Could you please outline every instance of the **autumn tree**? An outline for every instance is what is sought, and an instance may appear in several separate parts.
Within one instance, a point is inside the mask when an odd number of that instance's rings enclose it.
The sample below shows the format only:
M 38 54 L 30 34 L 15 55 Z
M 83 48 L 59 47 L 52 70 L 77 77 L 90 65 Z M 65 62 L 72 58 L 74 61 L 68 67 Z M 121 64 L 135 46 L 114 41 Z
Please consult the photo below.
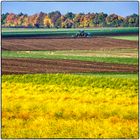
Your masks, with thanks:
M 65 28 L 65 23 L 66 17 L 63 15 L 61 15 L 61 27 L 64 28 Z
M 54 28 L 55 26 L 55 28 L 59 26 L 61 27 L 61 13 L 59 11 L 56 11 L 49 13 L 48 16 L 51 20 L 53 25 Z
M 114 14 L 112 14 L 108 15 L 102 12 L 100 13 L 86 13 L 88 14 L 83 13 L 79 13 L 75 14 L 71 12 L 69 12 L 63 15 L 58 11 L 54 11 L 47 14 L 47 13 L 40 12 L 39 14 L 36 14 L 28 16 L 27 14 L 23 14 L 22 12 L 18 14 L 10 13 L 2 14 L 1 17 L 1 23 L 3 27 L 36 27 L 41 28 L 39 27 L 56 28 L 71 28 L 98 27 L 124 27 L 122 26 L 129 27 L 138 27 L 139 25 L 139 17 L 137 14 L 133 14 L 129 16 L 125 17 L 122 17 L 118 15 Z
M 89 13 L 85 15 L 83 21 L 83 27 L 90 27 L 92 24 L 92 18 L 90 13 Z
M 44 27 L 45 27 L 49 28 L 53 26 L 53 25 L 50 18 L 49 18 L 47 14 L 46 14 L 44 18 Z
M 24 15 L 23 19 L 23 23 L 21 24 L 25 27 L 28 27 L 29 25 L 29 19 L 27 15 Z
M 121 22 L 121 20 L 124 20 L 120 18 L 120 22 L 119 19 L 118 15 L 114 14 L 112 14 L 110 15 L 106 18 L 107 25 L 110 27 L 119 27 Z
M 40 27 L 43 27 L 44 25 L 44 19 L 46 14 L 42 12 L 41 12 L 37 15 L 36 20 L 35 26 L 38 27 L 36 26 Z
M 15 22 L 16 18 L 16 15 L 13 13 L 11 13 L 7 15 L 5 21 L 6 22 L 5 25 L 10 27 L 13 26 L 17 26 L 15 25 L 16 21 Z
M 34 15 L 28 17 L 28 23 L 30 27 L 35 27 L 36 23 L 37 25 L 38 14 L 34 14 Z
M 80 25 L 80 20 L 82 15 L 80 14 L 76 14 L 73 20 L 74 21 L 74 25 L 77 29 Z
M 93 19 L 93 24 L 98 27 L 105 27 L 106 25 L 106 20 L 107 14 L 105 14 L 102 12 L 100 13 L 96 13 Z
M 73 21 L 67 18 L 64 23 L 63 28 L 72 28 L 74 24 Z

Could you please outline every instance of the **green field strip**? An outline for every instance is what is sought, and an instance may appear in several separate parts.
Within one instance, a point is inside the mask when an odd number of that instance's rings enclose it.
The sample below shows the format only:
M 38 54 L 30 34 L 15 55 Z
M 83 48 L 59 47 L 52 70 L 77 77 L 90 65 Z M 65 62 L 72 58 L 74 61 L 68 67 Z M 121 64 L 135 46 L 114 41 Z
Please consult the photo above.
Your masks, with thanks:
M 134 41 L 138 41 L 139 40 L 139 36 L 113 36 L 110 38 L 119 39 L 127 40 Z
M 121 88 L 125 89 L 126 88 L 131 87 L 131 85 L 136 85 L 137 88 L 138 86 L 138 75 L 136 74 L 122 74 L 117 76 L 117 74 L 106 74 L 98 73 L 100 74 L 87 75 L 69 74 L 31 74 L 13 75 L 3 75 L 2 78 L 2 82 L 11 82 L 26 83 L 31 82 L 37 84 L 42 84 L 46 83 L 51 84 L 59 84 L 59 83 L 68 85 L 81 86 L 94 86 L 102 88 L 108 87 L 109 88 Z M 117 82 L 112 82 L 115 80 Z
M 68 55 L 56 54 L 52 52 L 50 52 L 46 51 L 46 53 L 43 51 L 2 51 L 2 58 L 33 58 L 48 59 L 52 59 L 73 60 L 89 61 L 96 62 L 104 62 L 109 63 L 126 64 L 132 64 L 137 65 L 138 63 L 138 58 L 133 58 L 132 56 L 132 58 L 116 57 L 104 57 L 88 56 L 76 56 Z
M 24 29 L 18 30 L 20 29 L 15 30 L 17 29 L 13 30 L 11 28 L 11 31 L 7 29 L 8 30 L 4 29 L 2 31 L 2 35 L 3 37 L 14 36 L 35 36 L 40 35 L 44 36 L 42 35 L 49 36 L 58 36 L 56 35 L 63 36 L 70 36 L 74 35 L 81 30 L 85 30 L 86 32 L 90 33 L 91 36 L 106 35 L 118 35 L 123 34 L 121 35 L 126 34 L 138 34 L 139 29 L 136 27 L 134 28 L 107 28 L 103 29 L 105 28 L 95 29 L 70 29 L 72 30 L 66 29 L 43 29 L 45 30 L 41 29 L 31 29 L 33 30 L 29 29 L 30 30 L 25 29 L 24 31 Z
M 105 28 L 101 27 L 103 28 L 66 28 L 68 29 L 64 28 L 58 28 L 60 29 L 52 28 L 2 28 L 2 32 L 24 32 L 22 31 L 27 32 L 32 32 L 34 31 L 41 32 L 39 31 L 43 32 L 41 31 L 45 32 L 49 31 L 48 32 L 52 31 L 50 32 L 55 31 L 62 32 L 60 31 L 64 32 L 62 31 L 67 32 L 65 31 L 70 32 L 83 30 L 88 31 L 96 31 L 111 30 L 135 30 L 139 28 L 137 27 L 122 27 L 118 28 L 112 27 L 113 28 L 109 27 L 103 27 Z
M 61 51 L 36 51 L 30 53 L 37 53 L 35 54 L 41 53 L 45 55 L 47 54 L 48 55 L 52 54 L 55 55 L 73 56 L 88 56 L 88 57 L 90 56 L 95 57 L 93 56 L 100 57 L 122 57 L 129 58 L 127 57 L 132 58 L 132 57 L 134 58 L 138 58 L 138 49 L 136 48 L 130 48 L 126 49 L 119 49 L 107 50 L 101 51 L 103 50 L 77 50 Z
M 114 77 L 119 78 L 127 78 L 134 79 L 138 79 L 138 74 L 136 73 L 130 73 L 116 72 L 117 73 L 109 72 L 110 73 L 104 72 L 96 72 L 92 73 L 75 73 L 75 75 L 88 76 L 104 77 L 112 77 L 116 78 Z

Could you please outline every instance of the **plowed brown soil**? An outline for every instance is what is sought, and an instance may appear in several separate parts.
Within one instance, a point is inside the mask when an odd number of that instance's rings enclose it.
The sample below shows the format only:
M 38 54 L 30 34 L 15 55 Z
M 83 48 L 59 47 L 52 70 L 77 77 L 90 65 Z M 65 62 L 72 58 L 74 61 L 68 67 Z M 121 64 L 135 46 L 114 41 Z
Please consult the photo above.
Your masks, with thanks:
M 40 59 L 18 58 L 16 59 L 2 59 L 2 74 L 14 74 L 39 73 L 67 73 L 86 72 L 130 72 L 128 73 L 138 72 L 138 66 L 132 65 L 122 64 L 118 64 L 95 62 L 82 61 L 74 60 L 54 60 Z
M 138 42 L 136 41 L 132 41 L 115 39 L 104 37 L 96 37 L 94 38 L 60 38 L 56 39 L 48 38 L 3 38 L 2 41 L 2 50 L 103 50 L 110 49 L 108 50 L 119 48 L 133 48 L 137 47 L 138 49 Z

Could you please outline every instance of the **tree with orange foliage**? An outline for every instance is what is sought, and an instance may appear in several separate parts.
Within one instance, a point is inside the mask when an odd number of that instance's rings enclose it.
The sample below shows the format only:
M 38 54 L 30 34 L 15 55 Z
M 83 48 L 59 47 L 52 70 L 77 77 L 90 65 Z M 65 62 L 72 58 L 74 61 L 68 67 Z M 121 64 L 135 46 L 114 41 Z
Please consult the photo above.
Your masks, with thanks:
M 44 26 L 48 28 L 52 27 L 53 25 L 50 18 L 49 18 L 47 14 L 46 14 L 44 18 Z

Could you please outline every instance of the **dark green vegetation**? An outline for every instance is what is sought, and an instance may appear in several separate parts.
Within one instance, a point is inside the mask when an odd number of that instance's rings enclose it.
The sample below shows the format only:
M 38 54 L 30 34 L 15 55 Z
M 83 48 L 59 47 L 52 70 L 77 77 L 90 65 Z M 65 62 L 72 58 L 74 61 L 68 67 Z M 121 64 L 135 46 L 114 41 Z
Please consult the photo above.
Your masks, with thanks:
M 9 29 L 6 28 L 2 29 L 2 37 L 21 37 L 28 36 L 26 37 L 35 36 L 49 36 L 47 37 L 56 36 L 66 36 L 70 37 L 74 35 L 78 32 L 79 32 L 80 29 L 56 29 L 58 30 L 54 29 L 11 29 L 13 28 Z M 111 28 L 89 29 L 82 29 L 86 31 L 84 32 L 90 33 L 90 36 L 105 36 L 109 35 L 107 36 L 118 35 L 126 35 L 130 34 L 134 35 L 138 35 L 138 33 L 139 29 L 136 27 L 132 27 L 134 28 Z

